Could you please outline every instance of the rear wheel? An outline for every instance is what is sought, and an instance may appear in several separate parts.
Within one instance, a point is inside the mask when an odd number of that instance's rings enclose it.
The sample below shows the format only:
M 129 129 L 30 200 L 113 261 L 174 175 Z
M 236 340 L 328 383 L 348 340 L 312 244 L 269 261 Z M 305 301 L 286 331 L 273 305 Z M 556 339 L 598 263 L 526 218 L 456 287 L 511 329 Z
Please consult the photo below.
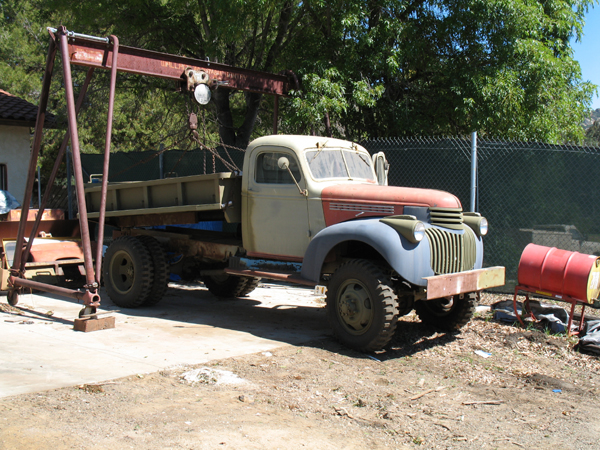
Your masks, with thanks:
M 153 237 L 145 235 L 141 235 L 136 238 L 144 244 L 150 255 L 153 267 L 154 276 L 151 288 L 147 298 L 142 304 L 142 306 L 152 306 L 158 303 L 163 297 L 168 289 L 169 271 L 167 264 L 167 260 L 166 253 L 162 245 Z
M 457 331 L 468 323 L 474 314 L 479 297 L 479 293 L 475 292 L 461 295 L 457 295 L 447 298 L 436 299 L 427 301 L 419 301 L 415 303 L 415 311 L 422 322 L 435 326 L 446 331 Z
M 248 277 L 246 279 L 247 281 L 245 287 L 243 288 L 238 296 L 242 297 L 246 296 L 255 290 L 258 286 L 261 279 L 262 278 Z
M 335 336 L 346 346 L 362 351 L 372 351 L 381 349 L 388 343 L 393 336 L 397 324 L 398 314 L 398 306 L 397 297 L 392 288 L 389 278 L 375 265 L 369 261 L 357 259 L 349 261 L 338 268 L 331 278 L 327 293 L 327 315 Z
M 107 292 L 112 301 L 119 307 L 132 308 L 142 305 L 147 299 L 152 287 L 154 276 L 153 265 L 150 254 L 145 245 L 139 240 L 131 236 L 122 236 L 114 241 L 108 248 L 104 257 L 103 270 L 104 283 Z
M 217 297 L 222 298 L 242 297 L 247 295 L 256 288 L 260 279 L 256 278 L 233 275 L 224 273 L 221 275 L 212 275 L 204 277 L 203 281 L 208 290 Z

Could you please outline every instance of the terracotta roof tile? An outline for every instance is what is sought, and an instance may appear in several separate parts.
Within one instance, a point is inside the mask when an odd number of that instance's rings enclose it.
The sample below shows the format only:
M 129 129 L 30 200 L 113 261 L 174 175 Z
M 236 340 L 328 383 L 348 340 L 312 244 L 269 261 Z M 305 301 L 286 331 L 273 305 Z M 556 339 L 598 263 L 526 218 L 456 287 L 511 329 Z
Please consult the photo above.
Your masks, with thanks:
M 38 107 L 27 101 L 0 89 L 0 124 L 6 125 L 23 126 L 27 126 L 31 127 L 35 126 L 38 111 Z M 45 127 L 52 127 L 56 126 L 56 120 L 53 114 L 46 112 Z

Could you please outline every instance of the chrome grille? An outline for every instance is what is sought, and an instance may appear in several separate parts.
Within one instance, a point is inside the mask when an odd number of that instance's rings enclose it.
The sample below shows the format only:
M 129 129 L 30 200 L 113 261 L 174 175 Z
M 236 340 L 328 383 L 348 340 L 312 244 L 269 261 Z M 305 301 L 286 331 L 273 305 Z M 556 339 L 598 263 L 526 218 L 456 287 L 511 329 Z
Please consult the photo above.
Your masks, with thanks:
M 474 234 L 469 231 L 471 230 L 465 229 L 465 233 L 463 235 L 463 259 L 462 270 L 470 270 L 474 268 L 476 260 L 476 253 L 477 249 L 476 244 L 476 238 Z
M 431 249 L 430 265 L 435 274 L 442 274 L 453 273 L 473 269 L 476 257 L 476 245 L 474 236 L 468 230 L 462 235 L 434 228 L 427 228 L 426 233 Z
M 429 207 L 430 223 L 435 225 L 446 228 L 459 230 L 462 229 L 463 217 L 461 208 L 439 208 Z

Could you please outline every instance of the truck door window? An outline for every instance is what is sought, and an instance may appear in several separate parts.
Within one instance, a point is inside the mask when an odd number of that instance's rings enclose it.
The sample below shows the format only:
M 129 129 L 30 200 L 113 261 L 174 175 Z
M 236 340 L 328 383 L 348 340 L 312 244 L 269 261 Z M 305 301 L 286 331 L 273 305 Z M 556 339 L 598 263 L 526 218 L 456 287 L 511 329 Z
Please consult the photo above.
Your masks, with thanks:
M 286 157 L 289 161 L 289 167 L 297 182 L 300 182 L 301 178 L 302 178 L 298 163 L 295 157 L 291 154 L 279 152 L 266 152 L 258 155 L 257 159 L 255 179 L 257 183 L 278 184 L 294 184 L 294 181 L 286 169 L 280 169 L 278 164 L 279 158 Z

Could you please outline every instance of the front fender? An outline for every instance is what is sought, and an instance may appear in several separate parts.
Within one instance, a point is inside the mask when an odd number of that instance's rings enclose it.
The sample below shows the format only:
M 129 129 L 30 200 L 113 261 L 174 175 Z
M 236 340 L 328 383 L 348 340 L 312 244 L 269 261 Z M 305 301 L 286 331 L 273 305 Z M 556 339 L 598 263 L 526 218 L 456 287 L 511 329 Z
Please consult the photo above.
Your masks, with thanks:
M 368 218 L 339 223 L 326 228 L 317 233 L 309 245 L 305 254 L 302 267 L 302 277 L 318 283 L 320 278 L 323 263 L 328 253 L 337 245 L 346 241 L 359 241 L 369 245 L 382 255 L 389 265 L 404 279 L 414 285 L 426 287 L 428 282 L 423 278 L 435 275 L 431 267 L 431 249 L 428 237 L 416 244 L 410 242 L 391 227 L 383 223 L 377 218 Z M 477 237 L 476 242 L 477 247 L 475 268 L 481 268 L 483 257 L 483 248 L 481 239 Z M 466 226 L 464 230 L 453 232 L 460 233 L 474 233 Z M 426 228 L 434 227 L 429 224 L 425 224 Z

